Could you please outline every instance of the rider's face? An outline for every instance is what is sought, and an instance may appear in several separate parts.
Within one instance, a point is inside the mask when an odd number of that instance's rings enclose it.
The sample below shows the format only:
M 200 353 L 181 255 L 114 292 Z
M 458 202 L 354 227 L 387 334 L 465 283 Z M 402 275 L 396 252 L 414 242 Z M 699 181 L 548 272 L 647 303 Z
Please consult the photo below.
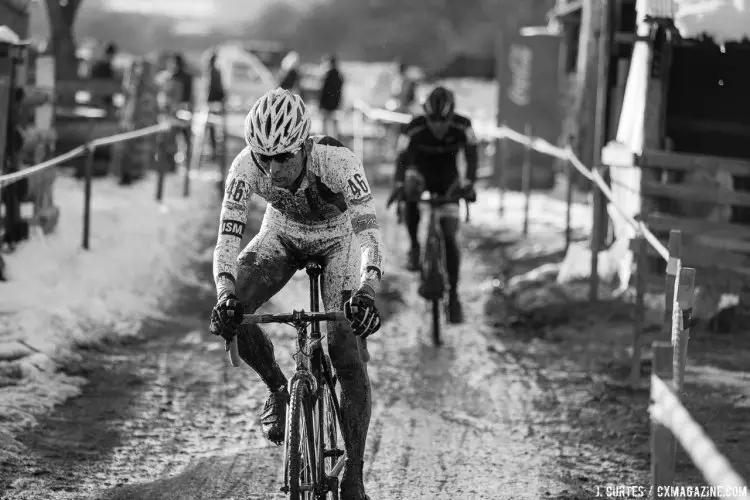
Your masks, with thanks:
M 267 168 L 271 181 L 275 186 L 283 188 L 288 188 L 292 186 L 299 177 L 303 169 L 304 164 L 303 159 L 303 154 L 300 149 L 299 151 L 288 153 L 283 153 L 275 156 L 257 155 L 259 159 Z

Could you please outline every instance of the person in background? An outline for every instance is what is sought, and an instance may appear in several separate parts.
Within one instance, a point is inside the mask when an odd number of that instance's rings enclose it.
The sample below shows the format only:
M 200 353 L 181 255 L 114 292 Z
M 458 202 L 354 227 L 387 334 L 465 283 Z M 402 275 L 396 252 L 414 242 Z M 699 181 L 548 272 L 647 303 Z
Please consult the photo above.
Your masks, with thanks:
M 207 100 L 209 107 L 214 115 L 212 116 L 224 116 L 225 108 L 226 95 L 220 70 L 216 67 L 217 55 L 214 51 L 209 58 L 207 70 L 208 89 Z M 210 122 L 207 124 L 207 130 L 211 147 L 213 161 L 218 161 L 218 149 L 216 135 L 216 125 Z
M 337 57 L 333 54 L 329 54 L 327 58 L 328 68 L 323 78 L 320 90 L 319 101 L 319 108 L 322 116 L 323 134 L 336 137 L 339 134 L 336 113 L 341 104 L 344 79 L 342 73 L 338 70 Z
M 178 102 L 179 98 L 176 91 L 180 90 L 174 86 L 172 82 L 172 73 L 170 69 L 170 62 L 173 56 L 170 52 L 160 51 L 151 55 L 151 59 L 156 67 L 159 71 L 155 76 L 155 83 L 159 89 L 157 99 L 160 111 L 162 115 L 171 119 L 177 119 Z M 177 130 L 173 126 L 164 136 L 160 144 L 162 153 L 167 163 L 167 170 L 173 173 L 176 169 L 176 155 L 178 150 L 177 143 Z
M 294 51 L 290 51 L 284 58 L 281 63 L 281 67 L 277 78 L 279 87 L 283 89 L 288 90 L 295 93 L 300 94 L 300 79 L 301 79 L 299 55 Z
M 391 97 L 385 107 L 392 111 L 411 115 L 415 114 L 414 105 L 416 101 L 416 83 L 408 74 L 409 66 L 402 62 L 398 62 L 398 73 L 394 78 L 391 85 Z M 387 128 L 387 142 L 389 151 L 398 154 L 397 147 L 398 141 L 400 136 L 403 131 L 404 124 L 393 124 Z
M 406 268 L 415 272 L 421 270 L 420 249 L 418 237 L 421 214 L 418 202 L 423 190 L 441 196 L 460 195 L 469 202 L 476 201 L 475 185 L 478 165 L 477 139 L 470 119 L 455 112 L 455 97 L 452 91 L 442 86 L 433 89 L 423 104 L 423 114 L 416 116 L 405 126 L 397 148 L 398 154 L 393 189 L 386 206 L 398 201 L 405 201 L 404 216 L 411 244 Z M 451 323 L 462 323 L 464 318 L 458 291 L 461 258 L 458 234 L 460 224 L 458 203 L 450 203 L 440 207 L 439 217 L 445 252 L 445 264 L 449 285 L 448 318 Z M 459 173 L 457 158 L 462 149 L 466 163 L 465 177 Z
M 183 110 L 193 113 L 193 76 L 188 72 L 184 58 L 180 53 L 175 53 L 170 59 L 168 63 L 168 69 L 170 76 L 169 82 L 176 99 L 176 105 L 179 110 Z M 185 163 L 189 163 L 192 149 L 191 138 L 191 127 L 189 123 L 179 129 L 186 143 Z
M 103 55 L 96 60 L 93 64 L 90 71 L 90 78 L 93 80 L 107 80 L 117 82 L 120 78 L 114 67 L 114 59 L 118 51 L 117 47 L 112 41 L 104 47 Z M 114 94 L 104 94 L 102 98 L 110 113 L 114 112 Z
M 102 58 L 101 56 L 92 66 L 90 73 L 90 78 L 93 79 L 117 80 L 118 79 L 113 62 L 118 50 L 117 46 L 112 41 L 106 45 Z
M 402 62 L 398 62 L 398 73 L 394 79 L 391 89 L 392 98 L 396 105 L 395 111 L 405 113 L 412 114 L 414 105 L 416 101 L 416 83 L 408 74 L 409 66 Z

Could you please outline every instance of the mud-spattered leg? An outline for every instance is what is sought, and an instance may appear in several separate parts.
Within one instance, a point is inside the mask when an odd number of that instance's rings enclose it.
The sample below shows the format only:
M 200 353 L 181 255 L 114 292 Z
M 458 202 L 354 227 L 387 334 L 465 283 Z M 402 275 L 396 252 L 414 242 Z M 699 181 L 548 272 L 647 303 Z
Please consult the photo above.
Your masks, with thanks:
M 286 284 L 296 271 L 294 260 L 289 250 L 272 226 L 263 224 L 259 232 L 237 258 L 239 266 L 236 293 L 245 306 L 247 313 L 253 313 L 279 291 Z M 273 345 L 268 337 L 258 325 L 243 325 L 238 334 L 238 351 L 241 358 L 256 371 L 268 388 L 273 391 L 286 384 L 286 379 L 276 361 Z
M 363 360 L 366 348 L 365 341 L 360 341 L 354 336 L 348 322 L 328 322 L 328 347 L 331 360 L 341 386 L 341 428 L 347 454 L 347 459 L 341 485 L 341 500 L 365 500 L 362 470 L 364 453 L 371 412 L 371 390 L 366 364 Z M 327 256 L 327 261 L 321 287 L 325 310 L 343 310 L 343 305 L 358 283 L 360 259 L 360 247 L 354 238 L 343 238 L 332 246 Z

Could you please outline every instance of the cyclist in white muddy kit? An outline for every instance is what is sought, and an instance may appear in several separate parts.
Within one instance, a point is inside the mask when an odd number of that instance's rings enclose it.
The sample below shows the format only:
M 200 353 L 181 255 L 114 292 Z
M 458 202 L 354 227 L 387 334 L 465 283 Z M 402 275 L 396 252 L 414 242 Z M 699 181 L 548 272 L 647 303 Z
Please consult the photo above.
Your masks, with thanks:
M 239 356 L 257 372 L 270 391 L 260 418 L 264 436 L 277 444 L 283 443 L 288 398 L 287 379 L 276 362 L 272 342 L 257 324 L 238 326 L 244 314 L 254 312 L 280 290 L 306 260 L 312 257 L 322 258 L 325 266 L 321 286 L 323 304 L 327 311 L 344 310 L 348 322 L 328 324 L 328 350 L 341 385 L 341 424 L 347 456 L 341 484 L 341 500 L 367 500 L 362 477 L 364 451 L 371 410 L 371 390 L 365 361 L 367 337 L 380 329 L 380 317 L 373 301 L 381 279 L 383 266 L 383 247 L 372 196 L 362 165 L 354 153 L 330 136 L 310 136 L 310 118 L 302 99 L 289 91 L 277 89 L 267 93 L 257 101 L 245 119 L 245 137 L 248 145 L 234 160 L 227 177 L 213 267 L 218 299 L 211 316 L 210 331 L 228 341 L 237 335 Z M 250 198 L 254 192 L 268 202 L 260 230 L 240 253 L 240 243 L 245 229 Z

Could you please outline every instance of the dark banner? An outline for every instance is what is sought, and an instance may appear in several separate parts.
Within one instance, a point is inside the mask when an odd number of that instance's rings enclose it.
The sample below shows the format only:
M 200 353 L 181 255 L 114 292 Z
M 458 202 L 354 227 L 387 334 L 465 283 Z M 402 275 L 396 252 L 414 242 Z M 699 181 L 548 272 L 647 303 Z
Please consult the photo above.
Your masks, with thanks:
M 500 69 L 500 94 L 499 113 L 500 121 L 516 131 L 542 138 L 556 145 L 562 129 L 561 98 L 559 75 L 559 64 L 561 37 L 543 34 L 524 36 L 518 34 L 505 40 Z M 539 189 L 552 188 L 555 158 L 532 151 L 531 159 L 532 169 L 532 187 Z M 508 162 L 506 173 L 507 186 L 512 189 L 520 189 L 521 169 L 524 153 L 524 146 L 508 140 L 509 146 Z

